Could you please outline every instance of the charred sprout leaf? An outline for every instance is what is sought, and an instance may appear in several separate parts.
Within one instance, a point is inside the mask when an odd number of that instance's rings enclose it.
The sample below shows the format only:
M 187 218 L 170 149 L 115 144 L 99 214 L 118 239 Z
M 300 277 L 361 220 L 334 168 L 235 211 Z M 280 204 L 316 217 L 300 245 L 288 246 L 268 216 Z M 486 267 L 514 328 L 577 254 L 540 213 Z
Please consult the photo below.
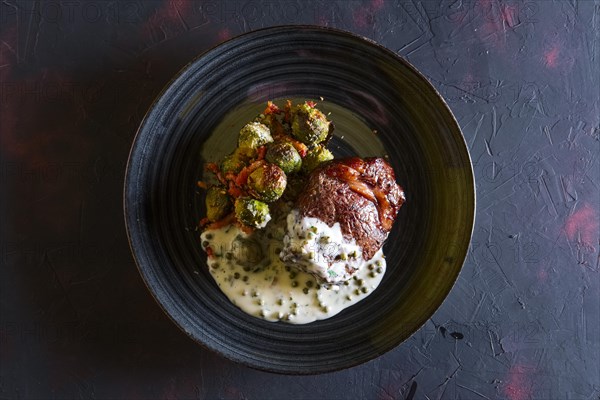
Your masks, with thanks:
M 309 150 L 306 156 L 302 162 L 302 170 L 307 173 L 308 173 L 315 169 L 317 166 L 326 161 L 332 160 L 334 157 L 332 153 L 328 149 L 324 147 L 319 145 Z
M 276 165 L 270 163 L 266 163 L 255 169 L 248 177 L 247 184 L 249 193 L 257 199 L 266 202 L 273 202 L 280 198 L 285 190 L 287 183 L 287 177 L 283 170 Z
M 243 168 L 249 164 L 251 159 L 256 155 L 256 150 L 252 148 L 237 148 L 234 152 L 224 158 L 221 164 L 221 171 L 224 173 L 232 173 L 236 174 L 240 172 Z
M 298 152 L 292 144 L 288 142 L 278 142 L 270 145 L 267 150 L 265 157 L 267 161 L 276 165 L 282 169 L 287 174 L 293 173 L 299 171 L 302 163 L 302 160 Z
M 293 108 L 292 113 L 292 118 L 291 122 L 292 128 L 292 133 L 295 138 L 310 146 L 320 143 L 326 139 L 329 133 L 330 122 L 322 112 L 317 109 L 312 107 L 306 103 L 300 104 Z
M 242 224 L 257 228 L 264 228 L 271 218 L 269 212 L 269 207 L 266 203 L 247 197 L 241 197 L 235 200 L 235 214 L 237 218 Z
M 257 122 L 252 122 L 245 125 L 241 130 L 239 136 L 238 144 L 240 148 L 250 148 L 255 149 L 261 146 L 273 141 L 269 128 L 265 125 L 261 123 Z
M 212 222 L 218 221 L 227 215 L 231 208 L 231 204 L 230 199 L 225 189 L 217 186 L 213 186 L 208 189 L 205 200 L 206 204 L 207 214 L 207 218 Z

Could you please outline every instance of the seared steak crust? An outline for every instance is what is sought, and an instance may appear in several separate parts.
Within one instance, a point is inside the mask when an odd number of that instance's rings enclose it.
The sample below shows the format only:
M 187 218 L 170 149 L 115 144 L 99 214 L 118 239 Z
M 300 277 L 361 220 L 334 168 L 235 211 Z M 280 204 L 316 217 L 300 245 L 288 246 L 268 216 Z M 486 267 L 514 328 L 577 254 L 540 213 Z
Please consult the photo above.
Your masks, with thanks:
M 405 201 L 403 190 L 396 182 L 393 168 L 382 158 L 348 158 L 333 160 L 322 165 L 311 173 L 305 190 L 299 196 L 297 205 L 302 216 L 319 218 L 330 226 L 339 223 L 343 234 L 347 239 L 353 239 L 363 248 L 363 258 L 368 261 L 381 248 L 391 229 L 399 209 Z

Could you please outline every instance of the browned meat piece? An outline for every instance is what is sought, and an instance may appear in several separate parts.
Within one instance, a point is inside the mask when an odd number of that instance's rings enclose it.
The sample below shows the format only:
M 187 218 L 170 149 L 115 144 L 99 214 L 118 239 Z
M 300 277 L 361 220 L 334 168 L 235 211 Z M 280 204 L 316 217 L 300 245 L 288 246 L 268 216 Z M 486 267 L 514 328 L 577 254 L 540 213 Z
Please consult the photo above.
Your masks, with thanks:
M 354 238 L 357 244 L 363 248 L 363 259 L 368 260 L 381 248 L 391 229 L 399 209 L 405 200 L 403 189 L 396 183 L 393 168 L 383 158 L 347 158 L 334 160 L 324 164 L 313 171 L 309 178 L 306 190 L 299 196 L 297 205 L 302 216 L 315 217 L 320 219 L 331 226 L 338 222 L 344 236 L 348 239 Z

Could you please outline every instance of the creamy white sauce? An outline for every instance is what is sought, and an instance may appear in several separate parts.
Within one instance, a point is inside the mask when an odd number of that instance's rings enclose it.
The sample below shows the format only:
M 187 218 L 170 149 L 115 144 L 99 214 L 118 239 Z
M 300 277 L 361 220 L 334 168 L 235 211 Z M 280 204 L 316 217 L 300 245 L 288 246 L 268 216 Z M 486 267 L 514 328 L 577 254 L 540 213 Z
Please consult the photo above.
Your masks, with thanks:
M 304 271 L 318 277 L 330 284 L 336 284 L 350 279 L 360 268 L 364 263 L 362 256 L 362 248 L 356 244 L 354 239 L 348 240 L 343 236 L 340 225 L 337 221 L 333 226 L 329 226 L 320 219 L 311 217 L 301 217 L 298 210 L 294 210 L 287 215 L 287 233 L 283 240 L 283 249 L 280 255 L 281 259 L 287 264 L 293 264 Z
M 264 230 L 260 230 L 250 235 L 246 234 L 234 225 L 203 232 L 201 238 L 203 249 L 210 247 L 212 255 L 207 260 L 210 272 L 216 283 L 233 304 L 249 314 L 270 321 L 282 321 L 295 324 L 303 324 L 331 317 L 368 296 L 376 289 L 384 275 L 386 264 L 382 250 L 379 250 L 370 261 L 361 260 L 352 279 L 336 285 L 319 285 L 314 276 L 285 264 L 279 256 L 284 247 L 283 240 L 286 233 L 286 217 L 276 221 L 272 221 Z M 311 223 L 318 222 L 326 226 L 322 221 L 307 221 Z

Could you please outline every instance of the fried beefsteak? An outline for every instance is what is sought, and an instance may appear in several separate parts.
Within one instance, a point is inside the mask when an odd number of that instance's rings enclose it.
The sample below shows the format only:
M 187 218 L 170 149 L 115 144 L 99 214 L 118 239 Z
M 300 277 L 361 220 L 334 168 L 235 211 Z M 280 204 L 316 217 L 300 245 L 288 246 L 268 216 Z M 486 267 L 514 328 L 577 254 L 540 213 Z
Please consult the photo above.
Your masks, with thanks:
M 345 238 L 349 239 L 353 238 L 363 251 L 363 259 L 368 260 L 381 248 L 391 229 L 399 209 L 405 201 L 404 191 L 396 182 L 393 168 L 382 158 L 369 158 L 363 159 L 355 158 L 337 159 L 323 164 L 311 173 L 305 190 L 299 196 L 297 206 L 302 216 L 319 218 L 330 226 L 338 222 Z

